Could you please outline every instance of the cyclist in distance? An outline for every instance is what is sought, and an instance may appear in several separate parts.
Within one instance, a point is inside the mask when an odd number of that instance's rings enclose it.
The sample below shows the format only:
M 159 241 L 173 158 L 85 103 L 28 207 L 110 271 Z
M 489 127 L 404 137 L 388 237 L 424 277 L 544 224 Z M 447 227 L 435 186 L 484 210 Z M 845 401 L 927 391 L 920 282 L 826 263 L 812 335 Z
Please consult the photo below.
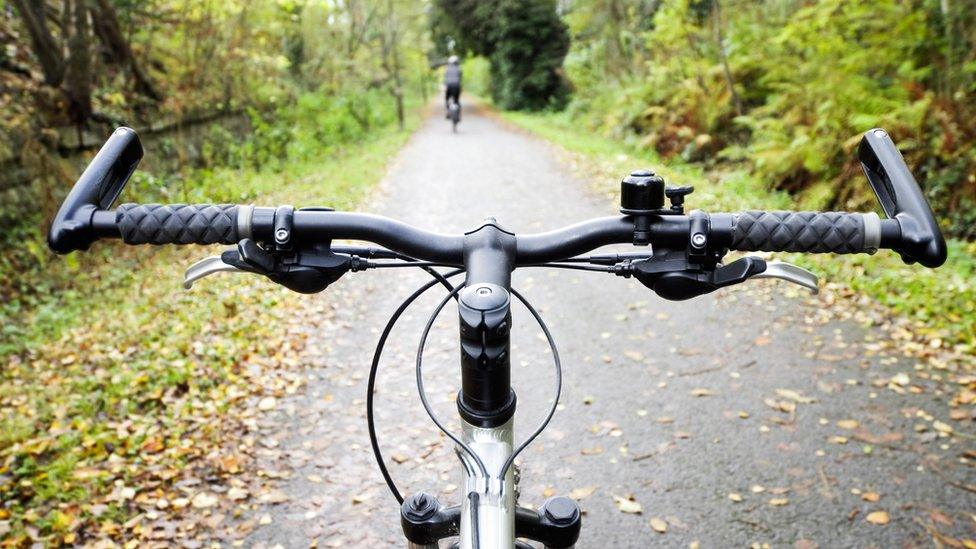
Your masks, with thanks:
M 444 70 L 445 102 L 446 112 L 445 117 L 449 117 L 450 106 L 452 98 L 460 106 L 460 100 L 462 72 L 458 57 L 452 54 L 449 58 Z

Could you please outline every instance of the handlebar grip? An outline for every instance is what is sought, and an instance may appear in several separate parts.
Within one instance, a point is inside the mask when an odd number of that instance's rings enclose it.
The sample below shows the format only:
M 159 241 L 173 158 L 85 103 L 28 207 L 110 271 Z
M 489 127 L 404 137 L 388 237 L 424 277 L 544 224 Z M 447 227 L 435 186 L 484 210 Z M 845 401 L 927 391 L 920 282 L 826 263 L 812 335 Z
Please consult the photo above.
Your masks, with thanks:
M 837 212 L 745 211 L 735 216 L 732 223 L 732 249 L 743 251 L 771 251 L 848 254 L 857 253 L 874 253 L 879 247 L 881 235 L 881 222 L 876 213 L 868 214 Z
M 233 244 L 238 243 L 238 206 L 229 204 L 212 205 L 208 204 L 187 205 L 183 204 L 130 204 L 121 204 L 116 211 L 116 223 L 123 241 L 128 244 L 212 244 L 216 243 Z

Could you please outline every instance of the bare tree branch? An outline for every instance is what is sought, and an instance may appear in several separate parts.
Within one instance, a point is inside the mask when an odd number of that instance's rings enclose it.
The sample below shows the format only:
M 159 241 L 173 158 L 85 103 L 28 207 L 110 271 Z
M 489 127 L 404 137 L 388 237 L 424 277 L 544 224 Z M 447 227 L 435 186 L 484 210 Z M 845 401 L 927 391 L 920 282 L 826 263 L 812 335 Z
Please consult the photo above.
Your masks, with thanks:
M 22 21 L 30 36 L 34 53 L 40 64 L 44 77 L 45 83 L 52 86 L 60 86 L 65 74 L 65 61 L 61 46 L 51 33 L 46 24 L 45 7 L 43 0 L 11 0 L 20 16 Z

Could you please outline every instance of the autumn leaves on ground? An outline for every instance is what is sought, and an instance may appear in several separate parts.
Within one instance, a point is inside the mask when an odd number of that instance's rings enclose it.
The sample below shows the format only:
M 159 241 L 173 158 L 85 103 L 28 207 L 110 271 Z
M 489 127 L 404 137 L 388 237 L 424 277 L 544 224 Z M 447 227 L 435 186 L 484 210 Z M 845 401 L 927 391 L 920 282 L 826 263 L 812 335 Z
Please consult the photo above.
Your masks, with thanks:
M 317 423 L 318 408 L 296 409 L 298 398 L 331 403 L 334 394 L 306 387 L 326 367 L 343 373 L 346 362 L 317 363 L 319 328 L 360 335 L 355 353 L 372 344 L 377 326 L 337 325 L 333 307 L 248 277 L 213 278 L 184 294 L 178 283 L 183 268 L 213 250 L 136 249 L 100 242 L 88 253 L 55 258 L 43 243 L 47 223 L 84 164 L 113 127 L 124 123 L 141 131 L 148 151 L 122 198 L 134 202 L 218 202 L 311 205 L 356 209 L 421 122 L 420 109 L 436 95 L 437 68 L 453 51 L 465 55 L 465 92 L 477 90 L 503 108 L 568 108 L 563 112 L 498 115 L 564 148 L 556 160 L 511 130 L 490 126 L 466 109 L 459 136 L 437 143 L 414 176 L 454 160 L 453 175 L 464 181 L 538 185 L 545 170 L 553 187 L 513 218 L 552 214 L 552 196 L 614 195 L 621 174 L 650 165 L 676 184 L 695 184 L 694 208 L 873 208 L 848 155 L 852 136 L 873 125 L 890 124 L 950 235 L 950 261 L 938 272 L 905 266 L 892 254 L 841 259 L 782 256 L 828 275 L 823 294 L 793 318 L 763 328 L 755 319 L 770 313 L 771 289 L 723 291 L 716 304 L 757 304 L 753 318 L 722 335 L 720 322 L 705 337 L 686 328 L 699 322 L 636 299 L 597 325 L 594 311 L 567 310 L 567 344 L 608 345 L 599 355 L 578 354 L 585 367 L 630 368 L 642 401 L 620 417 L 606 403 L 625 401 L 620 387 L 567 381 L 565 408 L 537 446 L 583 473 L 526 459 L 526 502 L 561 492 L 583 502 L 591 532 L 697 545 L 690 510 L 706 511 L 724 528 L 716 538 L 765 543 L 806 518 L 789 513 L 842 508 L 844 520 L 824 527 L 861 538 L 906 535 L 948 547 L 974 547 L 973 493 L 976 315 L 976 245 L 972 241 L 973 91 L 976 84 L 976 26 L 966 2 L 768 2 L 737 2 L 571 1 L 456 0 L 363 2 L 10 1 L 0 10 L 0 369 L 0 544 L 109 546 L 245 544 L 256 531 L 283 538 L 297 521 L 339 520 L 300 506 L 289 487 L 326 484 L 322 473 L 295 474 L 310 453 L 326 454 L 338 434 L 328 431 L 299 451 L 277 432 L 287 421 Z M 691 488 L 643 469 L 709 456 L 741 456 L 727 471 L 754 465 L 730 447 L 701 447 L 711 423 L 770 443 L 774 463 L 800 462 L 806 450 L 840 468 L 787 482 L 734 473 Z M 773 359 L 722 362 L 730 352 L 774 353 L 785 347 L 818 373 L 806 391 L 785 382 L 752 395 Z M 418 451 L 409 439 L 390 456 L 402 475 L 443 458 L 435 477 L 457 490 L 450 445 L 434 436 Z M 700 341 L 669 341 L 655 327 L 620 342 L 615 324 L 642 321 Z M 375 488 L 341 494 L 355 515 L 381 507 Z M 453 209 L 438 187 L 412 209 L 429 208 L 422 223 Z M 361 433 L 361 390 L 354 387 L 342 436 Z M 551 219 L 532 231 L 613 211 L 613 197 L 568 219 Z M 685 409 L 655 411 L 646 402 L 690 404 L 713 410 L 697 423 Z M 787 326 L 810 336 L 810 348 L 776 337 Z M 333 531 L 301 532 L 302 542 L 340 543 Z M 357 483 L 377 479 L 367 456 L 358 456 Z M 498 186 L 511 193 L 499 208 L 517 205 L 531 189 Z M 407 180 L 397 200 L 408 205 L 421 183 Z M 874 465 L 874 476 L 844 477 L 850 467 Z M 667 357 L 705 362 L 692 370 L 672 366 Z M 529 148 L 539 154 L 519 167 L 511 159 Z M 711 356 L 694 347 L 729 340 Z M 381 533 L 399 541 L 395 516 Z M 662 507 L 685 488 L 694 497 Z M 811 535 L 784 541 L 812 548 Z M 882 476 L 899 487 L 882 491 Z

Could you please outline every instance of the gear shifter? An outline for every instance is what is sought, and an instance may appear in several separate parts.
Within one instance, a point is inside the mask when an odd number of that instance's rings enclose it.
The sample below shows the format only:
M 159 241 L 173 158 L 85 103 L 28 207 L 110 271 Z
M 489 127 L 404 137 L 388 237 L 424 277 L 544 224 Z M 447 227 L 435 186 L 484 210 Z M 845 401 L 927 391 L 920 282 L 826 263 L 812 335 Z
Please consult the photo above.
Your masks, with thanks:
M 190 289 L 196 281 L 217 272 L 246 272 L 264 275 L 271 280 L 296 292 L 309 294 L 322 291 L 353 267 L 353 260 L 350 256 L 333 253 L 328 245 L 318 248 L 282 253 L 265 250 L 252 240 L 245 238 L 238 243 L 238 248 L 225 250 L 220 256 L 212 256 L 196 263 L 186 270 L 184 281 L 184 289 Z

